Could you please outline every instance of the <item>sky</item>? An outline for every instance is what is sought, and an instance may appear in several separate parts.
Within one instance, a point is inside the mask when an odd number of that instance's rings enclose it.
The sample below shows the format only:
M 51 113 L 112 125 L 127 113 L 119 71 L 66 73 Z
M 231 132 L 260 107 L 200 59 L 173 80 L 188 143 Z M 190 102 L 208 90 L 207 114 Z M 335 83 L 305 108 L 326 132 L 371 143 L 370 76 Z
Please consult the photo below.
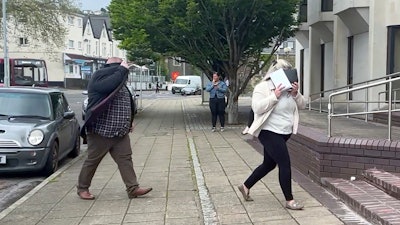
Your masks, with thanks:
M 81 10 L 100 10 L 101 8 L 105 8 L 110 4 L 111 0 L 77 0 L 76 2 L 81 5 Z

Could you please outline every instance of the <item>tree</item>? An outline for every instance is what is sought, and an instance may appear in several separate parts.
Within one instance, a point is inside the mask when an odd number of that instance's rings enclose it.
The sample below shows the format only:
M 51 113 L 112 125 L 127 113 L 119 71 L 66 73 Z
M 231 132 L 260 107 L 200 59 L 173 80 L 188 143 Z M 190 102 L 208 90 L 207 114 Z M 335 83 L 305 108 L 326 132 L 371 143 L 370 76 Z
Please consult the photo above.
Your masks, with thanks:
M 74 1 L 70 0 L 9 0 L 7 3 L 7 10 L 6 14 L 8 23 L 8 33 L 11 35 L 15 35 L 29 37 L 30 44 L 34 46 L 37 43 L 44 43 L 47 49 L 51 50 L 60 47 L 64 45 L 64 38 L 66 34 L 65 22 L 68 15 L 79 12 Z
M 122 40 L 122 47 L 131 52 L 145 51 L 148 56 L 155 52 L 164 55 L 179 56 L 187 62 L 199 68 L 211 79 L 212 71 L 217 71 L 230 81 L 228 105 L 228 123 L 238 123 L 238 98 L 245 88 L 252 77 L 259 73 L 262 68 L 267 64 L 271 57 L 263 57 L 262 50 L 267 47 L 273 47 L 273 54 L 284 39 L 293 35 L 296 20 L 293 16 L 296 12 L 298 0 L 165 0 L 161 1 L 135 0 L 113 0 L 109 8 L 113 27 L 116 38 Z

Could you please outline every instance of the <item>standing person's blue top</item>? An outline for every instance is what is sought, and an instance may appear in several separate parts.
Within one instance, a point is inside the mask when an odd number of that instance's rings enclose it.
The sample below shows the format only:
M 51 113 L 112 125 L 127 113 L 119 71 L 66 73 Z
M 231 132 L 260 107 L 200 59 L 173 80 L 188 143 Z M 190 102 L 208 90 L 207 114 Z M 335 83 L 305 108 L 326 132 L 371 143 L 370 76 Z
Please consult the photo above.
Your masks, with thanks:
M 225 82 L 219 80 L 217 81 L 210 81 L 207 85 L 205 90 L 209 92 L 210 92 L 210 98 L 225 98 L 225 94 L 227 90 L 228 87 L 227 86 L 225 83 Z

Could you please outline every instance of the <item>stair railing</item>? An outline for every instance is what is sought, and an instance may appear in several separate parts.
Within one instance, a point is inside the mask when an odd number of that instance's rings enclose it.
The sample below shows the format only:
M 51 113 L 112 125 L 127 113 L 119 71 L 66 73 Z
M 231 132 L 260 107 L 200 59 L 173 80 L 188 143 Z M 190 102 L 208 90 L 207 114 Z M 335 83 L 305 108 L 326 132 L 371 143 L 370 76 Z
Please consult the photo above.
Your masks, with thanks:
M 395 101 L 394 102 L 394 109 L 397 109 L 397 97 L 399 92 L 400 94 L 400 88 L 396 88 L 398 89 L 393 89 L 393 93 L 394 97 L 393 97 Z M 378 93 L 378 109 L 381 109 L 381 100 L 380 102 L 381 96 L 382 94 L 386 94 L 389 92 L 387 91 L 382 91 Z
M 392 112 L 396 111 L 400 111 L 400 109 L 392 109 L 392 105 L 394 100 L 393 97 L 393 82 L 400 81 L 400 77 L 394 78 L 392 76 L 388 79 L 383 81 L 378 81 L 373 83 L 367 84 L 361 86 L 335 92 L 329 95 L 328 108 L 328 137 L 331 137 L 332 125 L 332 117 L 352 116 L 361 115 L 366 115 L 366 118 L 369 114 L 384 113 L 388 113 L 388 140 L 391 140 L 392 132 Z M 371 111 L 366 107 L 367 110 L 363 112 L 357 112 L 349 113 L 351 112 L 341 113 L 335 114 L 333 104 L 335 103 L 333 100 L 334 97 L 339 95 L 348 94 L 355 91 L 363 90 L 367 90 L 372 87 L 388 84 L 388 110 L 377 110 Z M 367 106 L 368 105 L 369 101 L 366 101 Z
M 322 104 L 324 103 L 323 98 L 325 96 L 329 93 L 332 93 L 338 91 L 345 90 L 349 90 L 356 87 L 369 84 L 369 83 L 378 81 L 382 80 L 386 80 L 395 77 L 400 76 L 400 72 L 395 72 L 397 73 L 394 73 L 377 78 L 365 81 L 352 84 L 348 84 L 348 85 L 336 88 L 330 89 L 315 93 L 309 95 L 308 100 L 308 109 L 311 110 L 313 109 L 311 105 L 311 104 L 313 100 L 318 98 L 319 105 L 317 109 L 320 113 L 323 111 Z M 365 103 L 370 103 L 368 95 L 368 92 L 366 92 L 365 97 Z M 351 103 L 347 101 L 348 105 L 347 108 L 348 108 L 347 112 L 349 112 L 349 107 Z M 349 99 L 349 95 L 348 93 L 347 99 Z M 368 104 L 366 104 L 367 106 L 365 107 L 368 107 Z M 368 108 L 365 110 L 368 111 Z

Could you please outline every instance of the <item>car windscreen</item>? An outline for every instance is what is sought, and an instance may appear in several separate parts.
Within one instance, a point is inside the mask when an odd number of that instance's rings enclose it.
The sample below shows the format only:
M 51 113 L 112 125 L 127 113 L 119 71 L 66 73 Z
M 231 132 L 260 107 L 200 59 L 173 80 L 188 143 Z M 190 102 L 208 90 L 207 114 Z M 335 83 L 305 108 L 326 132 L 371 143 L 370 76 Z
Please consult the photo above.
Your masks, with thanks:
M 0 114 L 10 116 L 16 116 L 37 118 L 38 117 L 50 118 L 51 114 L 51 109 L 49 101 L 48 95 L 43 94 L 25 93 L 10 93 L 0 92 Z
M 176 82 L 174 83 L 179 84 L 187 84 L 188 82 L 188 80 L 186 79 L 176 79 Z

